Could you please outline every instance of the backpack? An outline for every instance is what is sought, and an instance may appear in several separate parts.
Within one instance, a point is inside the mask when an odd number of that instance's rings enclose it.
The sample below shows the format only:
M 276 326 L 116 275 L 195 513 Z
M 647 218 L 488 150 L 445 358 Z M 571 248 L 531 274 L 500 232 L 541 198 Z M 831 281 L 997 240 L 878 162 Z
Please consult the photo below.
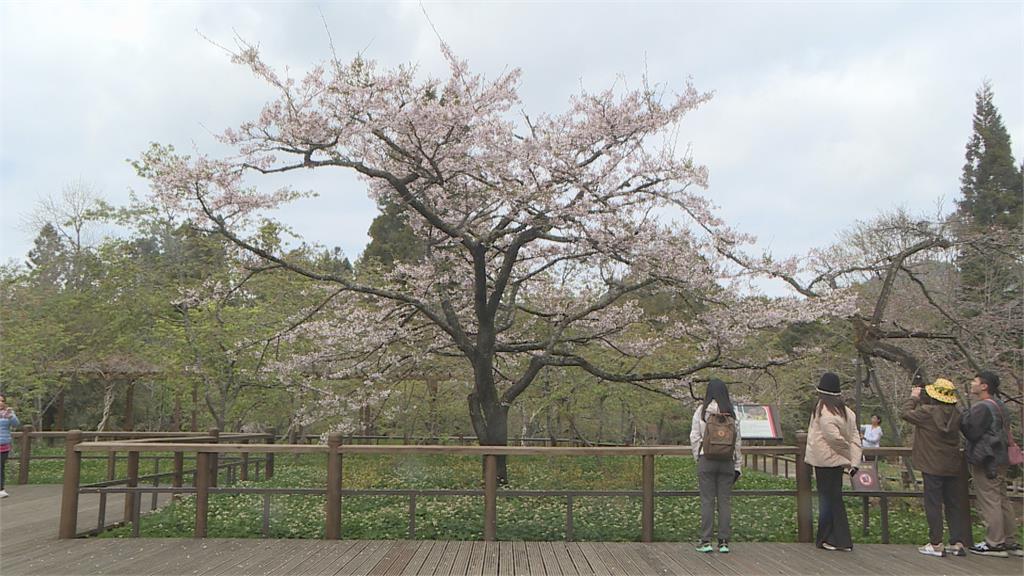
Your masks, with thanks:
M 727 414 L 721 414 L 705 413 L 706 425 L 705 433 L 702 439 L 702 452 L 705 457 L 711 460 L 732 460 L 736 438 L 737 431 L 735 418 Z

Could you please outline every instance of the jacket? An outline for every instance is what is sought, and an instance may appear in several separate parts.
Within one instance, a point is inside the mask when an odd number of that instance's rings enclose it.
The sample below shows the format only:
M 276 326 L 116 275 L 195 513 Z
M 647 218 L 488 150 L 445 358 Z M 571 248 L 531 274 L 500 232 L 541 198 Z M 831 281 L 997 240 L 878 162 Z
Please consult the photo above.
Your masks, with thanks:
M 695 461 L 699 459 L 702 449 L 703 439 L 706 432 L 706 420 L 700 417 L 702 411 L 699 406 L 693 415 L 690 436 L 690 444 Z M 738 420 L 737 423 L 737 431 L 734 448 L 733 456 L 734 470 L 741 470 L 743 463 L 743 458 L 741 452 L 741 440 Z M 706 408 L 706 412 L 710 414 L 719 414 L 719 409 L 716 401 L 712 400 Z
M 0 413 L 0 445 L 10 445 L 12 442 L 11 432 L 12 428 L 20 426 L 20 422 L 13 410 L 8 408 Z
M 1005 466 L 1009 464 L 1007 440 L 1007 435 L 1003 426 L 1002 410 L 1006 409 L 992 401 L 976 401 L 968 411 L 964 413 L 961 422 L 961 429 L 966 439 L 967 460 L 971 464 L 982 466 Z
M 807 442 L 805 453 L 805 462 L 816 467 L 858 467 L 861 461 L 862 451 L 856 415 L 847 407 L 845 421 L 840 415 L 836 415 L 823 408 L 819 417 L 817 413 L 818 407 L 816 406 L 809 422 Z
M 954 404 L 926 404 L 910 396 L 903 404 L 900 415 L 906 421 L 915 426 L 912 453 L 914 467 L 927 474 L 942 476 L 958 476 L 961 467 L 960 442 L 960 414 Z

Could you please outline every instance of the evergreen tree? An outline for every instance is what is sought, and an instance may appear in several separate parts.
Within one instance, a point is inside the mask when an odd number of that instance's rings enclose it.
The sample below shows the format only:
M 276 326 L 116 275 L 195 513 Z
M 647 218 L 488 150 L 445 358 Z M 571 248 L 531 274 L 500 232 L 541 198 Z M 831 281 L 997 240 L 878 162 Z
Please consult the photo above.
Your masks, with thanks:
M 423 257 L 424 251 L 423 241 L 416 237 L 408 222 L 404 206 L 388 202 L 380 206 L 381 214 L 377 216 L 371 224 L 368 233 L 371 239 L 362 256 L 364 262 L 374 261 L 385 268 L 389 269 L 393 267 L 396 262 L 413 262 Z
M 961 179 L 961 191 L 963 196 L 958 202 L 958 212 L 976 229 L 995 225 L 1007 230 L 1020 230 L 1022 220 L 1022 172 L 1015 163 L 1012 152 L 1010 138 L 999 112 L 994 103 L 994 93 L 990 84 L 987 80 L 976 94 L 976 110 L 973 117 L 973 133 L 966 147 L 966 161 Z

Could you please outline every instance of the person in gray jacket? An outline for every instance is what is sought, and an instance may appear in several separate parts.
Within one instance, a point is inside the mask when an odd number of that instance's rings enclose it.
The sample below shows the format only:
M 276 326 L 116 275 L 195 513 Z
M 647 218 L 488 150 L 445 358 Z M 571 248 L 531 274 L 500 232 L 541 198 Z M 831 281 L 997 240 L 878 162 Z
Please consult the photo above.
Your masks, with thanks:
M 998 375 L 988 371 L 981 371 L 970 384 L 971 397 L 976 400 L 962 418 L 961 429 L 966 439 L 966 452 L 979 509 L 986 526 L 986 538 L 969 549 L 972 553 L 991 556 L 1006 557 L 1011 553 L 1018 556 L 1024 555 L 1018 542 L 1015 515 L 1008 498 L 1006 478 L 1009 463 L 1008 450 L 1007 420 L 1005 406 L 997 399 L 1000 383 Z
M 731 495 L 733 486 L 740 476 L 742 464 L 741 441 L 735 411 L 725 383 L 717 379 L 711 379 L 708 384 L 703 404 L 693 415 L 690 437 L 690 443 L 694 457 L 698 464 L 698 480 L 701 499 L 701 542 L 696 550 L 700 552 L 711 552 L 715 549 L 711 545 L 716 504 L 718 513 L 718 552 L 728 553 L 731 534 Z M 716 415 L 727 415 L 732 424 L 734 437 L 731 453 L 722 459 L 708 457 L 704 453 L 705 438 L 708 433 L 708 418 Z
M 963 515 L 963 504 L 958 497 L 958 479 L 962 458 L 960 452 L 960 414 L 956 406 L 958 399 L 955 385 L 947 379 L 939 378 L 934 383 L 924 387 L 915 386 L 901 408 L 901 418 L 915 426 L 912 455 L 914 465 L 924 476 L 924 505 L 929 531 L 929 543 L 919 548 L 919 553 L 940 557 L 947 555 L 965 556 L 966 528 Z M 945 548 L 943 542 L 943 508 L 949 531 L 950 548 Z

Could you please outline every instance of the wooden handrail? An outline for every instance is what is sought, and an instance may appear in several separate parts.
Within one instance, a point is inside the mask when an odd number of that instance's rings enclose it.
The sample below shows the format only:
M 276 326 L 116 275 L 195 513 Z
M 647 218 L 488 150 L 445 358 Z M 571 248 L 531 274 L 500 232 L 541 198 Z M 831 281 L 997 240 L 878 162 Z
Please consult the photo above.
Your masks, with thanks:
M 202 443 L 169 441 L 114 441 L 74 442 L 80 435 L 68 434 L 64 494 L 98 491 L 103 497 L 107 493 L 125 493 L 126 499 L 125 518 L 133 522 L 133 534 L 137 535 L 140 494 L 147 492 L 158 493 L 188 492 L 196 494 L 195 537 L 206 537 L 209 494 L 259 493 L 264 495 L 264 535 L 268 533 L 269 496 L 273 494 L 317 492 L 325 495 L 325 538 L 341 538 L 341 497 L 354 494 L 383 495 L 407 495 L 410 508 L 410 531 L 414 530 L 416 497 L 437 493 L 445 495 L 478 494 L 483 496 L 483 533 L 485 541 L 497 538 L 496 497 L 537 496 L 560 496 L 566 499 L 567 538 L 572 538 L 573 498 L 580 496 L 637 496 L 642 499 L 641 540 L 651 541 L 654 530 L 654 497 L 659 496 L 692 496 L 697 491 L 655 490 L 655 456 L 692 457 L 691 446 L 569 447 L 399 445 L 344 445 L 341 435 L 331 434 L 326 445 L 298 445 L 263 443 Z M 440 454 L 484 457 L 484 490 L 345 490 L 342 485 L 342 460 L 348 454 L 411 455 Z M 639 456 L 641 483 L 640 490 L 612 491 L 527 491 L 497 489 L 497 456 Z M 328 463 L 327 484 L 319 489 L 243 488 L 217 488 L 216 468 L 243 464 L 248 469 L 250 453 L 264 453 L 269 479 L 274 454 L 326 454 Z M 738 496 L 796 496 L 799 539 L 808 542 L 813 536 L 811 532 L 811 473 L 803 458 L 805 434 L 797 433 L 797 446 L 744 446 L 745 453 L 766 456 L 792 456 L 796 462 L 797 490 L 738 490 Z M 125 488 L 107 488 L 97 485 L 84 487 L 79 484 L 79 472 L 83 454 L 88 452 L 127 453 L 134 466 L 129 466 L 129 479 Z M 175 452 L 175 485 L 168 488 L 138 486 L 137 462 L 144 452 Z M 878 492 L 847 494 L 880 497 L 882 509 L 882 541 L 888 542 L 888 499 L 896 497 L 921 497 L 919 492 Z M 196 453 L 195 490 L 181 490 L 181 459 L 184 452 Z M 866 449 L 864 454 L 884 457 L 905 457 L 912 453 L 909 447 Z M 219 454 L 242 453 L 241 460 L 219 466 L 214 465 Z M 74 521 L 63 517 L 71 511 L 62 508 L 61 536 L 67 538 Z M 274 436 L 262 438 L 273 443 Z M 211 429 L 210 437 L 218 437 Z

